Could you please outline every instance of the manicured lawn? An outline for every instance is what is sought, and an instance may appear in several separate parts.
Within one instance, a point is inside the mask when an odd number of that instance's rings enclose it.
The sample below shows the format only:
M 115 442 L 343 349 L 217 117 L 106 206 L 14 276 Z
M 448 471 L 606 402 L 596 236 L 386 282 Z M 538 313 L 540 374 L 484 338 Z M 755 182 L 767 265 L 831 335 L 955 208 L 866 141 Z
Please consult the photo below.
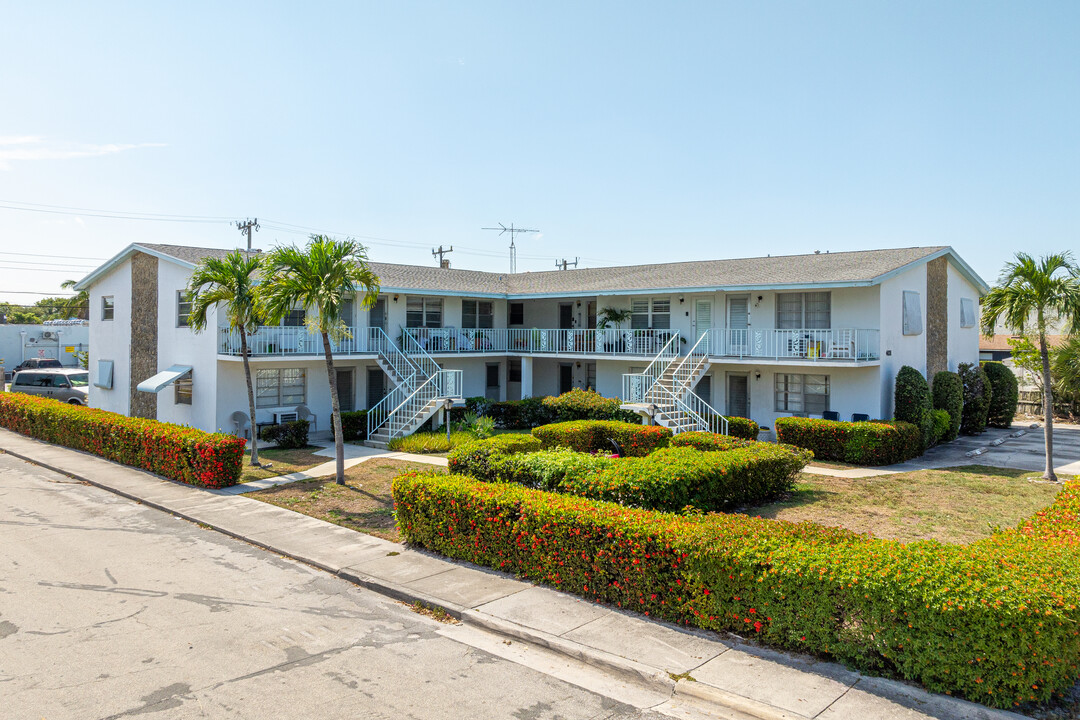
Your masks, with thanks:
M 293 483 L 252 493 L 247 496 L 355 530 L 394 541 L 401 541 L 394 520 L 391 484 L 395 476 L 408 470 L 418 469 L 425 471 L 439 470 L 438 466 L 394 460 L 371 459 L 346 470 L 346 485 L 338 486 L 332 477 L 310 481 Z
M 323 449 L 317 446 L 310 446 L 300 449 L 280 449 L 272 446 L 267 448 L 259 447 L 259 460 L 263 465 L 268 463 L 272 466 L 268 468 L 253 468 L 250 464 L 250 449 L 245 452 L 239 483 L 244 483 L 256 480 L 269 478 L 305 470 L 333 459 L 312 454 L 315 451 Z
M 856 531 L 907 542 L 922 539 L 932 539 L 952 543 L 967 543 L 989 536 L 994 527 L 1009 528 L 1051 503 L 1062 486 L 1028 481 L 1040 473 L 983 466 L 967 466 L 940 470 L 929 470 L 852 480 L 804 473 L 790 496 L 778 502 L 745 510 L 747 514 L 793 521 L 808 521 L 827 526 L 840 526 Z

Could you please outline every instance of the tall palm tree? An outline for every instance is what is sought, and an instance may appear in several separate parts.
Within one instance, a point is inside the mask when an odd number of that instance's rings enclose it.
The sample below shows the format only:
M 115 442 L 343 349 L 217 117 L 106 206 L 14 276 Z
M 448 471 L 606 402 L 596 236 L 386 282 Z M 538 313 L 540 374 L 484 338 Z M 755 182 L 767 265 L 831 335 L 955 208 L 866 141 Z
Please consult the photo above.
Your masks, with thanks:
M 1018 252 L 1015 260 L 1006 263 L 996 287 L 992 288 L 983 302 L 982 321 L 984 335 L 992 336 L 998 319 L 1003 317 L 1007 325 L 1021 334 L 1031 331 L 1037 333 L 1042 367 L 1046 465 L 1042 478 L 1054 481 L 1058 480 L 1053 468 L 1053 389 L 1051 380 L 1050 355 L 1046 338 L 1048 326 L 1059 321 L 1070 326 L 1071 333 L 1080 329 L 1080 270 L 1069 251 L 1044 256 L 1037 261 L 1026 253 Z
M 61 307 L 56 308 L 66 315 L 65 319 L 74 317 L 83 320 L 87 320 L 89 316 L 89 294 L 87 290 L 83 290 L 69 298 L 64 298 L 61 303 Z M 77 280 L 67 280 L 61 283 L 61 287 L 67 290 L 73 290 L 77 284 Z
M 350 239 L 341 241 L 322 235 L 311 235 L 306 248 L 302 250 L 294 245 L 277 247 L 267 257 L 263 272 L 264 281 L 260 288 L 260 307 L 270 323 L 277 323 L 298 305 L 308 311 L 308 327 L 321 334 L 328 376 L 332 405 L 332 420 L 336 454 L 336 483 L 344 485 L 344 452 L 339 399 L 331 340 L 343 337 L 346 332 L 341 316 L 343 302 L 363 292 L 362 308 L 371 308 L 379 296 L 379 278 L 369 269 L 365 247 Z
M 240 349 L 247 388 L 251 434 L 251 446 L 250 461 L 252 466 L 259 466 L 255 416 L 255 400 L 248 354 L 247 335 L 258 327 L 258 321 L 255 288 L 262 261 L 260 256 L 235 250 L 222 258 L 206 258 L 194 271 L 188 285 L 191 307 L 188 320 L 191 328 L 196 332 L 200 332 L 206 328 L 209 311 L 221 304 L 231 327 L 238 332 L 240 339 Z

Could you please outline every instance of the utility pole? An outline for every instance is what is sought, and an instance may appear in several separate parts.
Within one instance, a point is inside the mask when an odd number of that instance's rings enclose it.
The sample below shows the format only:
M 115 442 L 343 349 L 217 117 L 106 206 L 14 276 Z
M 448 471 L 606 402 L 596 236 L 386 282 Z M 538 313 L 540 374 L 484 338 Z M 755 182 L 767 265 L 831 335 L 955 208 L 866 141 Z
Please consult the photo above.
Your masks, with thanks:
M 487 230 L 500 230 L 500 235 L 507 233 L 511 235 L 510 252 L 510 273 L 516 273 L 516 266 L 517 252 L 515 242 L 515 235 L 522 233 L 535 233 L 540 231 L 531 229 L 517 228 L 512 224 L 508 227 L 499 222 L 499 227 L 486 227 L 480 229 Z
M 241 232 L 246 234 L 247 242 L 247 251 L 252 252 L 252 230 L 258 231 L 260 228 L 256 217 L 254 220 L 238 221 L 234 224 Z
M 449 261 L 444 259 L 444 255 L 454 251 L 452 246 L 448 249 L 444 250 L 443 246 L 440 244 L 438 250 L 432 249 L 432 256 L 438 256 L 440 268 L 447 269 L 449 266 Z
M 557 270 L 567 270 L 569 265 L 571 265 L 576 268 L 579 262 L 579 258 L 575 256 L 575 260 L 571 263 L 566 259 L 561 260 L 563 261 L 556 261 L 555 266 Z

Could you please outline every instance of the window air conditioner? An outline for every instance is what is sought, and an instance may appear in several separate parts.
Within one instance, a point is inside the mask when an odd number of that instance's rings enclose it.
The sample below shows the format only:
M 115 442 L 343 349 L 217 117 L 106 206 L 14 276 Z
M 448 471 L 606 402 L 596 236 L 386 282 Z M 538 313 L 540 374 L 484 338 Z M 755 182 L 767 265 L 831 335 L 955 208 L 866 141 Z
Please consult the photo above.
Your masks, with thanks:
M 45 339 L 50 339 L 53 337 L 54 333 L 51 331 L 43 331 L 42 334 L 42 338 Z
M 280 412 L 274 414 L 275 424 L 281 424 L 298 420 L 298 414 L 294 411 L 290 412 Z

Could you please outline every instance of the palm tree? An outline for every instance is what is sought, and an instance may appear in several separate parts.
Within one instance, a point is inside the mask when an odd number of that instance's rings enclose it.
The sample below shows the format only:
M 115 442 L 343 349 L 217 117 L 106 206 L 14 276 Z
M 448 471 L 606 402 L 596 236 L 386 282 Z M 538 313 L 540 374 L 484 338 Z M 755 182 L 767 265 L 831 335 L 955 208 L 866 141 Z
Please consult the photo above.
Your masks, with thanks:
M 358 292 L 363 292 L 362 308 L 371 308 L 379 296 L 379 278 L 369 269 L 365 247 L 350 239 L 341 241 L 322 235 L 311 235 L 304 251 L 294 245 L 277 247 L 269 255 L 264 266 L 264 281 L 260 289 L 260 305 L 269 322 L 277 323 L 298 305 L 308 311 L 308 327 L 321 334 L 327 370 L 332 404 L 332 421 L 336 455 L 336 483 L 344 485 L 344 452 L 339 399 L 331 342 L 344 336 L 346 331 L 340 315 L 344 301 L 355 297 Z
M 1003 317 L 1007 325 L 1022 335 L 1031 330 L 1037 333 L 1042 367 L 1046 465 L 1042 478 L 1054 481 L 1058 480 L 1053 468 L 1053 393 L 1050 368 L 1050 355 L 1046 338 L 1048 326 L 1058 321 L 1069 325 L 1072 332 L 1080 329 L 1080 270 L 1069 251 L 1044 256 L 1037 261 L 1026 253 L 1018 252 L 1015 261 L 1006 262 L 997 286 L 991 289 L 983 303 L 982 319 L 983 333 L 992 337 L 997 320 Z
M 230 327 L 238 332 L 240 339 L 240 348 L 248 394 L 249 416 L 251 420 L 251 446 L 250 461 L 252 466 L 259 467 L 255 417 L 255 400 L 248 355 L 247 334 L 255 330 L 258 324 L 255 288 L 262 262 L 261 257 L 236 250 L 221 258 L 206 258 L 193 272 L 188 288 L 191 305 L 188 321 L 191 328 L 197 333 L 205 329 L 209 310 L 222 304 Z
M 89 316 L 89 294 L 87 290 L 83 290 L 69 298 L 62 298 L 61 307 L 56 308 L 65 314 L 65 319 L 74 317 L 83 320 L 87 320 Z M 61 287 L 67 290 L 73 290 L 77 284 L 77 280 L 67 280 L 61 283 Z

